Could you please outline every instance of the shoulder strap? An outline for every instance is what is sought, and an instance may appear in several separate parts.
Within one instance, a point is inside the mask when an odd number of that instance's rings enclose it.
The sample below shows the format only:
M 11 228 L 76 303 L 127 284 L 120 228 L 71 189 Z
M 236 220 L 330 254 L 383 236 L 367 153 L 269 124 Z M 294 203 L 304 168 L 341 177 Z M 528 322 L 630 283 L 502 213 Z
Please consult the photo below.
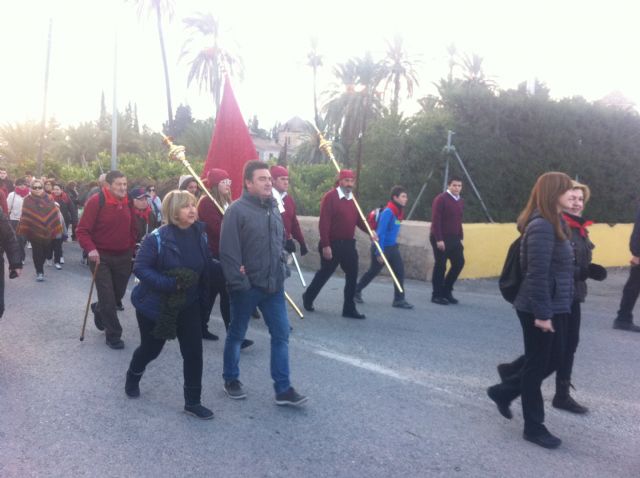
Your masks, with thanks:
M 101 188 L 98 194 L 99 194 L 99 209 L 103 208 L 105 204 L 106 200 L 104 193 Z
M 160 253 L 161 247 L 161 242 L 160 233 L 158 228 L 156 228 L 152 233 L 150 233 L 154 235 L 156 239 L 157 245 L 158 254 Z

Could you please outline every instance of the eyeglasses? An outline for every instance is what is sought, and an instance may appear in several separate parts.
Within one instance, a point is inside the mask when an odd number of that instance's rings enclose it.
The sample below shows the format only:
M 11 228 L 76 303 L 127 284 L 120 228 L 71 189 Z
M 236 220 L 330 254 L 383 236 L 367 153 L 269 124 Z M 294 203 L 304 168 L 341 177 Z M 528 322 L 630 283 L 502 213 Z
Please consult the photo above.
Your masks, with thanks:
M 151 192 L 155 192 L 155 188 L 149 188 L 148 191 Z
M 34 186 L 30 189 L 35 190 L 41 190 L 44 188 L 41 186 Z

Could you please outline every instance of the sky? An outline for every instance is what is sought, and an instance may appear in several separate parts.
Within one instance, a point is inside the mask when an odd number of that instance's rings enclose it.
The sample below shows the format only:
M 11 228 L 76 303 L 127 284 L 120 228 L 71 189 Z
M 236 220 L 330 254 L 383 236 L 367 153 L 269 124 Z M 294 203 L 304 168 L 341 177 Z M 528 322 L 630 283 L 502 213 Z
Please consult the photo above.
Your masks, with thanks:
M 635 55 L 640 45 L 639 9 L 637 2 L 612 0 L 606 2 L 486 0 L 481 1 L 333 0 L 310 2 L 303 0 L 273 0 L 269 2 L 178 0 L 173 18 L 164 24 L 174 109 L 181 103 L 191 106 L 194 117 L 201 119 L 214 115 L 213 98 L 194 84 L 187 89 L 188 61 L 178 59 L 187 34 L 181 20 L 197 12 L 211 12 L 220 19 L 221 41 L 235 49 L 245 62 L 244 80 L 233 80 L 234 91 L 245 118 L 257 115 L 261 127 L 270 128 L 277 121 L 284 122 L 294 115 L 313 120 L 312 71 L 305 63 L 311 37 L 316 37 L 324 65 L 319 72 L 319 92 L 331 89 L 333 65 L 370 51 L 375 59 L 383 58 L 387 41 L 400 33 L 410 54 L 418 63 L 419 85 L 412 99 L 404 99 L 401 107 L 408 115 L 418 110 L 416 99 L 436 91 L 432 85 L 447 74 L 447 46 L 453 43 L 460 53 L 475 53 L 484 58 L 484 72 L 502 88 L 514 88 L 521 82 L 535 78 L 546 83 L 554 99 L 578 95 L 594 101 L 617 89 L 640 106 L 640 67 Z M 6 6 L 0 19 L 0 124 L 41 119 L 48 26 L 52 19 L 52 43 L 47 114 L 66 126 L 94 120 L 99 116 L 100 94 L 104 92 L 108 110 L 112 109 L 115 65 L 118 109 L 122 112 L 129 101 L 137 104 L 140 122 L 158 131 L 166 119 L 166 97 L 160 50 L 154 16 L 139 18 L 134 3 L 117 0 L 23 0 L 19 2 L 4 0 Z M 113 61 L 116 42 L 118 55 Z

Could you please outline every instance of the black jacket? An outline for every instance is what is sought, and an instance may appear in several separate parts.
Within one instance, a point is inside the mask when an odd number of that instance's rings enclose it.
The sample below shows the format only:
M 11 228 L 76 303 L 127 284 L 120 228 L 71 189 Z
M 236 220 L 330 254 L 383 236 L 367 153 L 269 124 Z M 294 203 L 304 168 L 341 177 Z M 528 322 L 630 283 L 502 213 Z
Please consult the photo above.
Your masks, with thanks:
M 637 213 L 632 233 L 630 239 L 630 245 L 629 243 L 630 250 L 633 256 L 640 257 L 640 208 Z
M 556 238 L 555 232 L 552 224 L 535 211 L 532 215 L 526 228 L 521 249 L 521 262 L 524 278 L 514 303 L 516 310 L 532 313 L 536 319 L 547 320 L 558 314 L 570 313 L 574 290 L 574 277 L 575 271 L 573 250 L 569 240 L 560 240 Z
M 589 276 L 589 266 L 592 261 L 592 252 L 595 246 L 591 241 L 585 228 L 585 236 L 582 235 L 579 228 L 571 227 L 571 235 L 570 239 L 575 258 L 575 269 L 574 276 L 575 282 L 574 299 L 580 302 L 584 302 L 587 294 L 587 287 L 586 280 Z M 565 214 L 578 223 L 583 224 L 586 222 L 584 218 L 566 213 Z
M 2 317 L 4 310 L 4 253 L 6 253 L 10 266 L 10 270 L 22 268 L 20 249 L 13 229 L 10 224 L 9 220 L 2 210 L 0 210 L 0 317 Z

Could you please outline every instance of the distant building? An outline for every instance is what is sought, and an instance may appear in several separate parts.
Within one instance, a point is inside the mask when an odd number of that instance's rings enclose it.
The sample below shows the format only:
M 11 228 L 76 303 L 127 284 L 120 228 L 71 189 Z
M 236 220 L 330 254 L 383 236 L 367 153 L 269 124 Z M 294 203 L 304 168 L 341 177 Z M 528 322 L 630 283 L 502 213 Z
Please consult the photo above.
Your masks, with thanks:
M 618 90 L 615 90 L 605 96 L 601 99 L 596 101 L 597 104 L 599 104 L 610 107 L 625 111 L 633 111 L 635 108 L 635 103 L 626 97 Z
M 271 159 L 277 159 L 281 150 L 281 145 L 277 144 L 274 140 L 260 137 L 254 134 L 250 134 L 252 139 L 255 147 L 258 154 L 258 159 L 262 161 L 267 161 Z
M 297 116 L 294 116 L 281 126 L 278 132 L 278 144 L 283 147 L 286 144 L 289 153 L 294 152 L 303 143 L 308 140 L 309 132 L 309 128 L 306 121 Z

